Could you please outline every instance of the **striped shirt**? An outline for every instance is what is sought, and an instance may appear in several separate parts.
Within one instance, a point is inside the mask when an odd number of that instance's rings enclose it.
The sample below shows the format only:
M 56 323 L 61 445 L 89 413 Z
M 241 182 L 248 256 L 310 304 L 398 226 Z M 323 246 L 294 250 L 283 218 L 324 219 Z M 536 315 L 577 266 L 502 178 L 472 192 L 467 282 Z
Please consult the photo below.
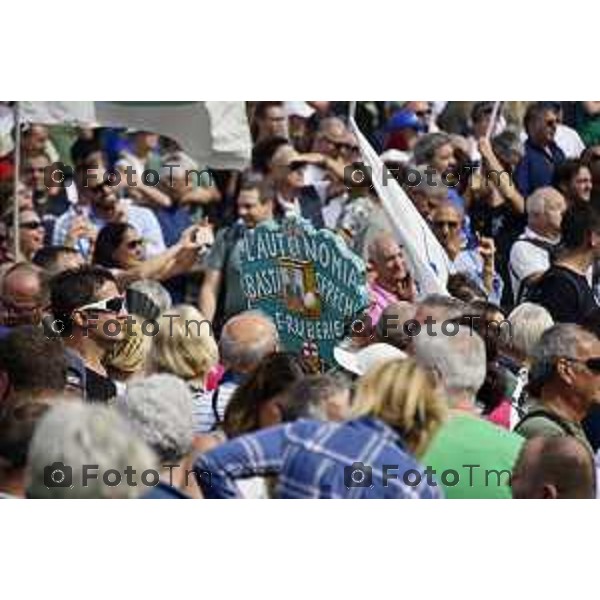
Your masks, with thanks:
M 214 391 L 206 391 L 201 387 L 191 386 L 193 397 L 192 411 L 194 432 L 196 434 L 209 433 L 217 428 L 223 421 L 226 408 L 233 394 L 242 380 L 241 376 L 230 373 L 226 373 L 223 377 L 219 386 Z

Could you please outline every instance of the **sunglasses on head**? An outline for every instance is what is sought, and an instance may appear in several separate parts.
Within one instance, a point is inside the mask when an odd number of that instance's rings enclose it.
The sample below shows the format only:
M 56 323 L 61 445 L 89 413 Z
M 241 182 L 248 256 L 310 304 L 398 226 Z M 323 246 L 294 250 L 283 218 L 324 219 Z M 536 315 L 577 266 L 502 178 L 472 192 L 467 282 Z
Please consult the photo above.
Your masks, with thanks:
M 119 296 L 114 297 L 86 305 L 77 309 L 78 311 L 85 312 L 107 312 L 118 313 L 126 309 L 126 301 L 125 297 Z
M 45 225 L 40 221 L 32 221 L 30 222 L 25 222 L 19 223 L 19 228 L 23 229 L 32 230 L 36 230 L 41 228 Z
M 573 362 L 582 364 L 589 370 L 597 374 L 600 374 L 600 357 L 593 357 L 586 359 L 579 359 L 571 357 L 564 357 L 566 361 Z

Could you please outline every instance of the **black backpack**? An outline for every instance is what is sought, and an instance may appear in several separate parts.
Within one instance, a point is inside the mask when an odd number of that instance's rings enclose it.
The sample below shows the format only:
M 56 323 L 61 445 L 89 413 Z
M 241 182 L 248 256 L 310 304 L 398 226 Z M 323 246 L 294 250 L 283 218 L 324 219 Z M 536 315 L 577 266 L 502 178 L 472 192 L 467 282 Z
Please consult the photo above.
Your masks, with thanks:
M 535 289 L 541 280 L 539 279 L 533 282 L 527 280 L 529 278 L 525 278 L 520 281 L 516 297 L 515 306 L 525 301 L 536 302 L 533 298 L 535 295 Z M 549 255 L 550 263 L 552 263 L 556 250 L 556 246 L 544 240 L 523 238 L 518 240 L 514 243 L 527 243 L 547 251 Z M 511 264 L 509 265 L 509 269 L 512 275 L 517 279 L 518 278 Z

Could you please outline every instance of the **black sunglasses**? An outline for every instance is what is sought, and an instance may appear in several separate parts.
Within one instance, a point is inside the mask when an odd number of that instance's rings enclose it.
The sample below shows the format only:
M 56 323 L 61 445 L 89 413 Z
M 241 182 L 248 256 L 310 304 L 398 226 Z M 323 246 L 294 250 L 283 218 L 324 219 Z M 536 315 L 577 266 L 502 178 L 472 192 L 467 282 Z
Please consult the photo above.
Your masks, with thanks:
M 19 228 L 23 229 L 32 230 L 36 230 L 41 228 L 45 225 L 40 221 L 33 221 L 31 222 L 25 222 L 19 223 Z
M 564 357 L 565 360 L 582 364 L 588 369 L 596 374 L 600 374 L 600 357 L 592 357 L 588 359 L 579 359 L 571 357 Z
M 456 229 L 460 226 L 460 222 L 452 221 L 433 221 L 433 226 L 437 228 L 442 228 L 446 226 L 450 229 Z
M 141 239 L 136 239 L 128 242 L 127 242 L 126 246 L 128 250 L 134 250 L 139 247 L 144 245 L 144 241 Z

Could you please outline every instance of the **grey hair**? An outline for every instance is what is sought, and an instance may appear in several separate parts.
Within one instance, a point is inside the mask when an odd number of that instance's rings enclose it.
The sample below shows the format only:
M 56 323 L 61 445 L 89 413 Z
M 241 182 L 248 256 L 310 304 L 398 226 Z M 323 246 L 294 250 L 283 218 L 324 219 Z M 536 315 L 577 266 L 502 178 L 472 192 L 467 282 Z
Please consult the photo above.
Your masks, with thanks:
M 279 341 L 278 333 L 274 323 L 268 316 L 259 311 L 251 310 L 239 314 L 229 319 L 223 328 L 219 342 L 219 351 L 221 358 L 221 362 L 234 372 L 240 372 L 252 369 L 267 356 L 272 353 L 277 346 Z M 251 342 L 240 343 L 231 333 L 231 329 L 241 321 L 253 319 L 262 321 L 269 331 L 268 335 L 258 336 Z
M 328 375 L 310 375 L 297 380 L 285 393 L 281 402 L 282 418 L 283 422 L 291 422 L 303 418 L 317 420 L 327 420 L 326 402 L 331 398 L 349 389 L 343 379 Z
M 426 134 L 419 139 L 413 151 L 414 163 L 418 165 L 429 165 L 434 157 L 436 151 L 441 147 L 447 144 L 452 144 L 452 139 L 447 133 L 435 132 L 437 133 Z
M 128 384 L 126 392 L 115 399 L 115 406 L 122 415 L 127 418 L 133 429 L 157 454 L 161 464 L 182 459 L 192 451 L 193 443 L 192 392 L 184 381 L 172 375 L 166 374 L 156 374 L 140 380 L 136 380 Z
M 492 147 L 495 153 L 501 158 L 507 159 L 511 153 L 517 153 L 522 156 L 524 149 L 524 145 L 520 138 L 520 131 L 507 127 L 502 133 L 492 139 Z
M 415 356 L 419 362 L 427 368 L 434 370 L 440 378 L 450 397 L 455 393 L 466 393 L 474 401 L 477 393 L 483 384 L 486 376 L 487 369 L 485 344 L 481 336 L 465 325 L 456 325 L 447 328 L 446 334 L 437 324 L 431 328 L 432 336 L 423 330 L 415 338 Z
M 507 319 L 511 326 L 510 328 L 511 334 L 510 339 L 504 341 L 508 348 L 514 350 L 523 356 L 528 358 L 532 356 L 534 348 L 540 340 L 545 331 L 551 328 L 554 324 L 552 317 L 548 311 L 542 306 L 532 303 L 526 302 L 516 307 L 509 315 Z
M 545 214 L 547 209 L 547 204 L 552 198 L 552 196 L 562 196 L 555 188 L 547 186 L 536 189 L 526 200 L 526 211 L 528 215 L 535 214 Z
M 429 294 L 418 303 L 418 308 L 425 307 L 437 309 L 442 309 L 445 320 L 452 320 L 462 318 L 468 311 L 468 305 L 464 302 L 451 296 L 447 296 L 440 294 Z
M 128 286 L 128 290 L 134 290 L 144 295 L 150 299 L 154 305 L 160 309 L 159 314 L 161 314 L 171 309 L 173 305 L 171 295 L 161 283 L 157 281 L 148 279 L 144 279 L 135 282 Z
M 428 165 L 421 164 L 412 168 L 411 171 L 419 174 L 418 182 L 414 183 L 407 181 L 409 189 L 412 191 L 421 193 L 430 196 L 442 195 L 446 198 L 448 191 L 443 182 L 440 174 L 432 170 L 432 168 Z M 410 170 L 407 175 L 407 179 L 409 179 L 410 174 Z
M 541 386 L 551 379 L 555 372 L 555 364 L 557 359 L 563 357 L 576 357 L 580 344 L 586 340 L 596 341 L 596 336 L 578 325 L 561 323 L 555 325 L 543 333 L 538 343 L 533 350 L 533 360 L 530 372 L 530 384 L 534 395 L 538 394 Z
M 104 405 L 72 403 L 54 405 L 40 420 L 31 443 L 28 456 L 27 484 L 27 494 L 29 498 L 50 499 L 124 499 L 138 497 L 149 489 L 143 483 L 142 473 L 153 470 L 152 478 L 147 478 L 150 485 L 154 485 L 158 475 L 156 457 L 150 448 L 132 432 L 125 420 L 113 409 Z M 47 487 L 45 477 L 56 462 L 65 466 L 64 472 L 67 478 L 69 468 L 72 474 L 72 485 L 68 487 Z M 110 483 L 116 480 L 110 471 L 117 471 L 122 478 L 119 485 L 108 485 L 104 478 Z M 128 485 L 126 473 L 128 468 L 135 470 L 132 480 L 138 485 Z M 83 467 L 88 466 L 90 476 L 84 486 Z

